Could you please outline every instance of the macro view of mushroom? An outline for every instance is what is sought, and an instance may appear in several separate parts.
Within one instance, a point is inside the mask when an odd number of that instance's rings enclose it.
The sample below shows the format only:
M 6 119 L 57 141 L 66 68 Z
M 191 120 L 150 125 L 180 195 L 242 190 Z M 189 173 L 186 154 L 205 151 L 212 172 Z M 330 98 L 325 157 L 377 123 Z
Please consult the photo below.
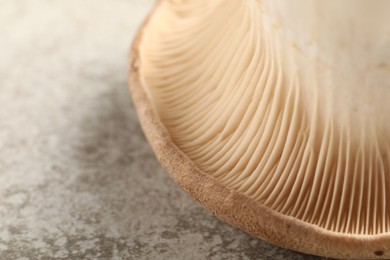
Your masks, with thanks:
M 205 206 L 227 221 L 259 237 L 287 248 L 319 255 L 343 258 L 389 258 L 390 252 L 390 21 L 388 16 L 390 1 L 384 0 L 309 1 L 261 0 L 160 0 L 148 20 L 142 28 L 132 50 L 132 70 L 130 84 L 143 128 L 159 159 L 180 185 Z M 222 213 L 208 204 L 220 190 L 207 189 L 206 196 L 197 192 L 196 181 L 185 182 L 178 165 L 184 161 L 187 166 L 184 174 L 205 174 L 232 194 L 239 194 L 240 201 L 251 201 L 252 205 L 261 205 L 261 209 L 253 209 L 247 219 L 255 219 L 253 212 L 273 212 L 266 227 L 254 227 L 255 220 L 246 221 L 245 214 L 235 200 L 220 202 L 230 206 Z M 303 232 L 295 234 L 275 225 L 273 218 L 287 222 Z M 312 237 L 324 243 L 304 242 L 304 235 L 308 239 Z

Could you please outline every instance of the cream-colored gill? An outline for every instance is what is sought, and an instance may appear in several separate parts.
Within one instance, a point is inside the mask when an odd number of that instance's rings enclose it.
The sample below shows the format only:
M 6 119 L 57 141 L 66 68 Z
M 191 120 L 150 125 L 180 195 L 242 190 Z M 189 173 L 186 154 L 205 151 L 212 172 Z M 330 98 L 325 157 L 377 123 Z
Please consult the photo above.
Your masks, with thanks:
M 213 176 L 226 186 L 260 202 L 271 209 L 332 231 L 355 234 L 378 234 L 390 231 L 390 27 L 386 11 L 390 9 L 390 1 L 380 0 L 310 1 L 260 0 L 164 0 L 145 30 L 140 49 L 142 80 L 157 112 L 175 144 L 203 171 Z

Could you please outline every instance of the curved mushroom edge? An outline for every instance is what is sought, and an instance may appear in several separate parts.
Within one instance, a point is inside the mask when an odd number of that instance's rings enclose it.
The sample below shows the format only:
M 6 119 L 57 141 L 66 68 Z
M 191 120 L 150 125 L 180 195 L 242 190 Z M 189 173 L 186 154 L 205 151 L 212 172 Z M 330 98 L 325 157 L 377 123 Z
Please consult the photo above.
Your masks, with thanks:
M 130 51 L 129 85 L 135 107 L 144 133 L 158 159 L 174 181 L 187 193 L 207 209 L 221 219 L 232 225 L 237 227 L 252 235 L 277 246 L 309 254 L 342 259 L 390 259 L 390 234 L 370 235 L 354 235 L 332 232 L 314 225 L 289 216 L 283 215 L 246 196 L 224 186 L 211 176 L 200 170 L 172 141 L 166 129 L 159 118 L 141 83 L 139 70 L 140 62 L 138 47 L 144 31 L 153 12 L 151 12 L 136 36 Z M 161 0 L 155 6 L 156 10 Z

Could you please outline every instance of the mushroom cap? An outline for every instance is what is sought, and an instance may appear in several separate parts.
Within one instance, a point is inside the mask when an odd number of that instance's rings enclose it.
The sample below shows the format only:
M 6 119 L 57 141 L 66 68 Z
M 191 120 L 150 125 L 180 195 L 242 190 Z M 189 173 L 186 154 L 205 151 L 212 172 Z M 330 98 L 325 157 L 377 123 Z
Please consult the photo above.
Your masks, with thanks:
M 349 132 L 339 135 L 334 143 L 340 144 L 330 149 L 335 134 L 337 123 L 325 124 L 322 119 L 314 120 L 304 126 L 303 136 L 313 130 L 316 136 L 322 136 L 321 141 L 309 145 L 311 149 L 306 156 L 294 150 L 293 144 L 287 152 L 286 163 L 293 157 L 293 162 L 317 165 L 321 164 L 320 154 L 328 152 L 339 158 L 337 163 L 331 164 L 336 170 L 326 169 L 326 156 L 322 161 L 322 166 L 310 169 L 302 173 L 302 177 L 311 176 L 307 183 L 300 181 L 301 192 L 289 197 L 297 180 L 288 181 L 288 177 L 293 171 L 292 167 L 285 173 L 276 174 L 271 166 L 267 172 L 265 163 L 273 160 L 271 155 L 267 155 L 266 148 L 259 158 L 268 156 L 259 173 L 266 173 L 262 182 L 274 185 L 270 191 L 264 193 L 266 186 L 256 185 L 244 189 L 235 182 L 226 181 L 241 177 L 237 174 L 229 175 L 231 168 L 219 174 L 202 164 L 186 145 L 187 139 L 175 135 L 174 129 L 167 118 L 171 115 L 164 114 L 164 102 L 159 102 L 145 76 L 142 65 L 149 62 L 142 53 L 145 44 L 150 38 L 149 26 L 159 20 L 161 15 L 158 11 L 169 1 L 159 1 L 154 10 L 139 31 L 134 41 L 131 51 L 129 84 L 136 109 L 144 132 L 157 157 L 173 179 L 193 198 L 223 220 L 253 235 L 276 245 L 298 251 L 323 256 L 345 259 L 385 259 L 390 258 L 389 210 L 387 197 L 389 176 L 388 123 L 371 117 L 374 134 L 367 134 L 360 145 L 354 143 L 355 139 L 360 140 L 358 136 L 349 136 Z M 274 121 L 273 127 L 282 129 L 281 125 L 289 123 L 284 132 L 286 140 L 289 133 L 295 134 L 293 140 L 299 140 L 298 134 L 301 130 L 292 131 L 301 127 L 290 122 L 304 121 L 301 116 L 294 121 L 291 113 L 286 113 L 287 121 L 280 120 L 268 117 L 267 121 Z M 302 114 L 306 114 L 301 111 L 309 103 L 297 100 L 289 106 Z M 279 180 L 285 178 L 282 186 L 291 183 L 289 189 L 276 189 L 278 182 L 272 180 L 271 176 L 280 176 Z M 280 103 L 287 103 L 295 93 L 281 91 Z M 311 190 L 318 175 L 331 179 L 327 181 L 318 181 L 316 193 Z M 283 210 L 284 205 L 303 205 L 307 208 L 294 210 L 294 206 L 289 210 Z M 309 196 L 305 197 L 306 193 L 313 194 L 313 198 L 324 197 L 311 206 Z M 275 164 L 279 163 L 283 157 L 281 152 L 275 155 Z M 361 201 L 374 202 L 371 208 L 362 202 L 362 206 L 355 206 Z M 322 182 L 337 189 L 321 189 Z M 371 165 L 371 164 L 385 165 L 381 171 Z M 359 216 L 353 217 L 351 213 L 365 214 L 361 221 Z M 367 148 L 365 144 L 370 144 L 375 140 L 375 148 Z M 277 149 L 277 143 L 273 142 L 271 152 Z M 238 130 L 234 125 L 227 135 Z M 311 154 L 317 154 L 313 162 L 309 159 Z M 342 211 L 342 202 L 350 211 Z M 280 199 L 271 191 L 284 195 Z M 369 171 L 371 177 L 365 177 L 364 171 Z M 348 196 L 361 198 L 348 201 Z M 374 150 L 383 144 L 386 149 Z M 220 140 L 220 136 L 212 136 L 213 140 Z M 320 150 L 325 142 L 327 150 Z M 233 89 L 233 93 L 239 94 L 239 89 Z M 285 151 L 289 148 L 284 147 L 278 150 Z M 373 195 L 365 193 L 368 188 Z M 361 174 L 354 178 L 355 171 Z M 351 169 L 347 165 L 358 165 Z M 239 163 L 235 160 L 232 167 Z M 273 139 L 271 133 L 268 142 Z M 373 160 L 366 154 L 372 154 Z M 228 161 L 218 167 L 224 167 Z M 321 212 L 318 208 L 327 208 Z M 320 169 L 321 174 L 317 173 L 316 169 Z M 271 203 L 266 199 L 272 197 Z M 296 201 L 291 204 L 288 199 Z M 200 144 L 207 143 L 210 138 Z M 312 213 L 315 209 L 320 213 Z M 313 114 L 320 113 L 318 109 Z M 262 163 L 258 160 L 256 166 Z M 278 103 L 277 108 L 283 106 Z M 379 128 L 379 134 L 375 131 Z

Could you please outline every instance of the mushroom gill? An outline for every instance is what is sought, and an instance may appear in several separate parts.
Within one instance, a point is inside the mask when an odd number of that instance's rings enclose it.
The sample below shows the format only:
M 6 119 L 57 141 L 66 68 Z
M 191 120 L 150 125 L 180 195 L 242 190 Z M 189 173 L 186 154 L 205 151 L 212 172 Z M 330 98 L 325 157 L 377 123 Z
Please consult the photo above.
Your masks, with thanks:
M 172 141 L 200 169 L 228 188 L 246 196 L 279 213 L 332 232 L 355 235 L 377 235 L 390 232 L 390 24 L 387 13 L 390 8 L 390 1 L 382 0 L 311 1 L 307 0 L 286 1 L 279 0 L 161 0 L 145 27 L 139 45 L 139 72 L 141 84 Z

